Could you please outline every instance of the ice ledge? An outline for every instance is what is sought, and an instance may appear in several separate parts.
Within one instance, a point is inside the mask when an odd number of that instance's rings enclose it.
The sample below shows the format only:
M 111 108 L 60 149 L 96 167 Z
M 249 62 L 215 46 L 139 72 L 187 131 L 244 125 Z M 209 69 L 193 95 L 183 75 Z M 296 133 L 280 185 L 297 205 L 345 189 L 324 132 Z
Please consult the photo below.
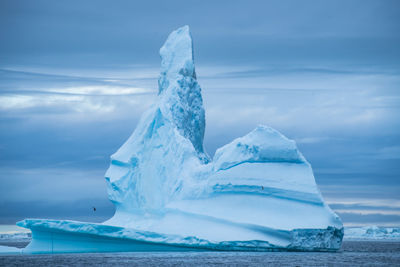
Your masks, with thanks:
M 17 225 L 26 228 L 31 229 L 33 240 L 21 253 L 55 253 L 78 252 L 100 252 L 123 251 L 174 251 L 197 250 L 262 251 L 335 251 L 339 249 L 343 235 L 343 229 L 338 229 L 331 227 L 324 229 L 295 229 L 291 231 L 284 231 L 288 236 L 290 244 L 284 247 L 275 245 L 268 242 L 259 240 L 239 241 L 215 242 L 195 237 L 182 237 L 178 235 L 166 235 L 153 232 L 136 230 L 131 228 L 127 228 L 101 224 L 62 220 L 30 219 L 26 219 L 17 223 Z M 275 230 L 281 232 L 283 230 Z

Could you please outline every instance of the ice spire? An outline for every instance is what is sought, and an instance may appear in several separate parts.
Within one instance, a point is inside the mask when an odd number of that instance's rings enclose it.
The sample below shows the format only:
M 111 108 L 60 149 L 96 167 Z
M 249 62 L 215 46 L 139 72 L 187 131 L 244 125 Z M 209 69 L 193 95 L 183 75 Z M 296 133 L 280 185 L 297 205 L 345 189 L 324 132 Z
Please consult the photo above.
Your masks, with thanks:
M 129 211 L 130 213 L 146 211 L 159 211 L 171 200 L 178 196 L 182 188 L 182 184 L 190 180 L 185 171 L 191 168 L 193 163 L 199 164 L 209 162 L 209 158 L 203 148 L 203 142 L 205 127 L 205 113 L 202 102 L 201 89 L 196 80 L 193 57 L 192 41 L 188 26 L 184 26 L 170 34 L 160 51 L 162 61 L 159 82 L 159 99 L 142 117 L 135 130 L 131 136 L 111 158 L 110 167 L 105 176 L 108 186 L 109 199 L 116 204 L 117 210 Z
M 168 88 L 170 80 L 174 80 L 180 75 L 196 79 L 194 63 L 193 50 L 193 44 L 191 35 L 189 30 L 189 26 L 186 25 L 178 29 L 171 33 L 164 44 L 160 49 L 161 63 L 161 68 L 159 82 L 159 94 L 163 91 Z
M 182 135 L 190 140 L 199 156 L 203 161 L 208 162 L 208 156 L 204 153 L 203 143 L 205 128 L 205 113 L 201 93 L 201 88 L 197 82 L 194 63 L 192 38 L 188 26 L 183 26 L 170 34 L 167 40 L 160 50 L 160 55 L 162 60 L 159 81 L 159 93 L 160 101 L 163 102 L 160 106 L 164 106 L 169 110 L 163 110 L 166 116 L 171 116 L 172 120 L 180 133 Z

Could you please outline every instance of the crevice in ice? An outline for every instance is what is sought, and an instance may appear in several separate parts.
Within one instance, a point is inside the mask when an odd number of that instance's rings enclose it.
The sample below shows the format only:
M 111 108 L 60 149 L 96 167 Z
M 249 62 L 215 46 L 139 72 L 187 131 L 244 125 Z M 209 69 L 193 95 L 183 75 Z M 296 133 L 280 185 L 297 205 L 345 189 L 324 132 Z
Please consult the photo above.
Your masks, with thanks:
M 246 163 L 282 163 L 301 164 L 305 164 L 305 162 L 300 160 L 295 160 L 285 159 L 281 158 L 283 159 L 274 159 L 256 160 L 245 160 L 237 163 L 222 165 L 218 168 L 214 170 L 216 171 L 225 170 L 231 169 L 239 165 Z
M 212 188 L 214 193 L 219 194 L 223 193 L 226 194 L 246 194 L 266 196 L 271 197 L 305 203 L 320 206 L 324 205 L 319 196 L 315 194 L 297 191 L 283 189 L 271 187 L 264 186 L 244 185 L 220 184 L 215 184 Z

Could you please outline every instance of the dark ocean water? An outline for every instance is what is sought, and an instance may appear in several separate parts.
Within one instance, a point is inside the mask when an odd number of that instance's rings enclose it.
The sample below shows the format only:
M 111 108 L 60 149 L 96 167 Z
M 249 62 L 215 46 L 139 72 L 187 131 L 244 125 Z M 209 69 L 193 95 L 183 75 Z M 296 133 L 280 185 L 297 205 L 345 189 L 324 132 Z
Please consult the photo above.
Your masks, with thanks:
M 286 252 L 178 252 L 153 252 L 106 253 L 72 254 L 39 255 L 18 255 L 0 256 L 0 266 L 87 266 L 91 265 L 102 266 L 215 266 L 400 266 L 400 242 L 368 241 L 344 241 L 341 251 L 334 253 L 330 253 L 326 252 L 322 253 Z

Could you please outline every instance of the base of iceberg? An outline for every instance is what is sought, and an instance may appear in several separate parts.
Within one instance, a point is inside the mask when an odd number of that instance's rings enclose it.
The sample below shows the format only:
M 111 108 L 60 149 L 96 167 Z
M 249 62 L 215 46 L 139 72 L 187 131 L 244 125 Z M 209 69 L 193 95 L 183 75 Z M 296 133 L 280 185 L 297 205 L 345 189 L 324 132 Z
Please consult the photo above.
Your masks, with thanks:
M 27 219 L 17 223 L 18 226 L 29 228 L 32 232 L 32 241 L 26 248 L 22 249 L 22 253 L 36 254 L 45 253 L 106 252 L 129 252 L 160 251 L 194 251 L 198 250 L 241 251 L 335 251 L 339 249 L 343 235 L 343 230 L 330 227 L 327 229 L 297 229 L 290 231 L 286 231 L 270 229 L 270 231 L 281 238 L 286 239 L 287 245 L 281 246 L 261 240 L 218 242 L 211 241 L 189 236 L 165 235 L 153 232 L 143 231 L 127 228 L 101 224 L 61 220 L 31 219 Z

